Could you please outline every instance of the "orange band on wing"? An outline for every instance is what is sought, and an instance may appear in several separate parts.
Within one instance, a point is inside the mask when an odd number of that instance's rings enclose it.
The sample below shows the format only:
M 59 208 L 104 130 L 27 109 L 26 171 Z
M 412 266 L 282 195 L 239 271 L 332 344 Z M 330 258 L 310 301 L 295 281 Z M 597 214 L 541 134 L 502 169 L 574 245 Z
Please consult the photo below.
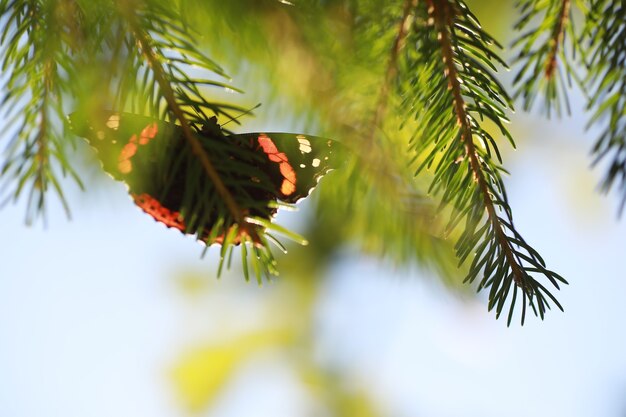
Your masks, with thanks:
M 292 194 L 296 191 L 296 174 L 288 159 L 286 154 L 278 151 L 278 149 L 270 137 L 262 133 L 258 138 L 258 142 L 270 161 L 278 163 L 281 174 L 283 177 L 283 181 L 281 185 L 280 191 L 284 196 L 288 196 Z
M 123 174 L 129 174 L 132 170 L 132 164 L 131 159 L 136 153 L 138 149 L 138 145 L 145 145 L 157 135 L 158 131 L 158 124 L 155 122 L 146 126 L 142 131 L 138 139 L 136 134 L 134 134 L 130 137 L 128 143 L 123 148 L 118 158 L 118 170 Z

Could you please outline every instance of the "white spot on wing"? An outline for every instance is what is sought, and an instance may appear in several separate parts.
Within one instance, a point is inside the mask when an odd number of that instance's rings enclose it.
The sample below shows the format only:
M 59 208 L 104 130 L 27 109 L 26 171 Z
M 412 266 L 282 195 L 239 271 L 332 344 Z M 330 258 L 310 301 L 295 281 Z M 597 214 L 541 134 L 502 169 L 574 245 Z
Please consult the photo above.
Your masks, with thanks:
M 301 135 L 297 135 L 296 137 L 299 143 L 299 149 L 301 153 L 309 153 L 313 150 L 312 149 L 310 142 L 305 136 Z
M 306 168 L 306 165 L 304 164 L 300 164 L 300 168 Z
M 120 116 L 119 114 L 112 114 L 109 118 L 106 123 L 106 126 L 114 130 L 119 130 Z
M 312 165 L 313 167 L 317 167 L 319 166 L 321 162 L 320 159 L 316 158 L 314 160 L 313 158 Z

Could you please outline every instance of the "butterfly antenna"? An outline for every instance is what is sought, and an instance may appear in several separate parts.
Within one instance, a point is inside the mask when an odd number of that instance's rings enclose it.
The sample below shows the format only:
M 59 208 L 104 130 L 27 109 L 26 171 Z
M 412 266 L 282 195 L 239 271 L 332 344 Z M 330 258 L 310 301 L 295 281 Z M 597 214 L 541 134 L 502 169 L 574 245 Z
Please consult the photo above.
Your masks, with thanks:
M 253 111 L 261 106 L 261 103 L 258 103 L 257 105 L 247 110 L 246 111 L 222 124 L 221 127 L 225 126 L 226 125 L 231 122 L 235 121 L 241 117 L 247 114 L 249 114 Z

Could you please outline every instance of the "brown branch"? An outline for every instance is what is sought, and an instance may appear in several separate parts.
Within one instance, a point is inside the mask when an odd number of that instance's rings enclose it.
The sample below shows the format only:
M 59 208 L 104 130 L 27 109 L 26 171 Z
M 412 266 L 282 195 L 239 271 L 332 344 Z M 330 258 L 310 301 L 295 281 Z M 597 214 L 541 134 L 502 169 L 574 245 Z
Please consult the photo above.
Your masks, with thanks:
M 49 122 L 47 113 L 53 81 L 54 63 L 50 56 L 51 50 L 47 45 L 33 41 L 33 48 L 40 48 L 39 53 L 42 57 L 41 67 L 42 71 L 42 77 L 40 80 L 42 89 L 41 98 L 41 103 L 38 109 L 40 119 L 37 133 L 34 139 L 34 143 L 37 149 L 35 154 L 34 161 L 36 165 L 32 195 L 34 195 L 36 189 L 39 194 L 39 210 L 44 205 L 45 193 L 47 186 L 46 173 L 49 168 L 49 151 L 48 134 Z M 36 32 L 44 30 L 40 21 L 43 20 L 36 6 L 31 4 L 29 11 L 34 22 L 35 36 Z M 38 54 L 34 50 L 33 54 Z
M 554 27 L 550 41 L 551 47 L 550 52 L 546 60 L 545 71 L 545 76 L 548 80 L 553 78 L 558 62 L 557 56 L 559 51 L 559 47 L 562 43 L 570 7 L 570 0 L 562 0 L 560 12 Z
M 386 151 L 379 146 L 376 140 L 376 134 L 378 129 L 387 110 L 387 106 L 391 85 L 398 73 L 398 57 L 401 51 L 404 46 L 404 42 L 408 33 L 408 27 L 410 23 L 410 19 L 414 12 L 418 0 L 405 0 L 402 17 L 398 23 L 396 36 L 390 49 L 389 59 L 376 104 L 376 109 L 372 118 L 367 126 L 367 131 L 363 133 L 365 143 L 361 147 L 361 156 L 366 166 L 374 166 L 379 168 L 376 178 L 377 182 L 383 179 L 394 179 L 385 183 L 383 187 L 391 187 L 398 190 L 394 195 L 399 195 L 403 194 L 394 178 L 403 177 L 396 174 L 394 168 L 387 162 L 393 159 Z
M 445 73 L 448 80 L 448 87 L 452 94 L 457 122 L 461 130 L 461 136 L 474 178 L 483 197 L 484 204 L 490 221 L 495 232 L 500 246 L 512 269 L 514 280 L 518 286 L 523 286 L 523 280 L 524 274 L 517 260 L 514 255 L 513 250 L 499 221 L 487 182 L 485 178 L 473 139 L 472 129 L 464 98 L 461 89 L 458 72 L 454 62 L 454 49 L 451 39 L 451 33 L 453 29 L 455 11 L 448 0 L 427 0 L 429 15 L 433 22 L 438 33 L 438 38 L 442 51 Z
M 44 75 L 44 94 L 41 106 L 39 109 L 40 117 L 40 121 L 35 141 L 37 145 L 37 150 L 35 156 L 36 166 L 37 164 L 33 193 L 36 189 L 39 194 L 40 204 L 42 207 L 45 198 L 45 194 L 47 187 L 46 173 L 48 168 L 49 158 L 47 131 L 48 129 L 48 116 L 47 118 L 48 96 L 49 93 L 46 85 L 47 83 L 46 75 Z M 45 216 L 44 218 L 44 225 L 45 223 Z M 46 71 L 44 68 L 44 74 Z
M 40 119 L 39 128 L 35 140 L 37 144 L 36 160 L 38 164 L 36 185 L 43 195 L 46 187 L 45 173 L 48 166 L 48 148 L 47 133 L 49 121 L 47 112 L 49 104 L 48 103 L 51 92 L 53 80 L 54 64 L 48 56 L 43 64 L 43 75 L 42 79 L 43 89 L 41 105 L 39 109 L 40 115 Z
M 255 244 L 261 243 L 255 227 L 246 222 L 244 214 L 223 182 L 220 176 L 208 157 L 198 138 L 193 133 L 190 125 L 176 100 L 174 91 L 164 75 L 164 71 L 151 45 L 149 38 L 139 27 L 134 13 L 133 2 L 119 1 L 118 5 L 129 23 L 132 31 L 150 67 L 166 101 L 168 106 L 180 123 L 184 138 L 191 147 L 192 151 L 198 158 L 206 173 L 215 186 L 217 192 L 223 199 L 227 207 L 241 231 L 249 235 Z
M 379 97 L 375 114 L 371 124 L 371 134 L 374 135 L 374 131 L 379 125 L 386 111 L 389 93 L 391 84 L 394 80 L 398 72 L 397 63 L 399 54 L 404 45 L 404 42 L 408 33 L 408 25 L 413 12 L 417 4 L 417 0 L 406 0 L 404 6 L 402 18 L 398 24 L 397 34 L 391 49 L 389 60 L 384 80 L 379 93 Z
M 423 245 L 422 238 L 433 242 L 431 246 L 451 243 L 440 238 L 440 224 L 436 216 L 436 209 L 432 204 L 432 200 L 416 189 L 414 181 L 410 181 L 410 175 L 400 170 L 409 167 L 409 163 L 398 165 L 398 158 L 407 155 L 395 156 L 392 149 L 380 140 L 381 125 L 388 110 L 389 98 L 393 92 L 393 84 L 399 72 L 398 62 L 410 31 L 412 21 L 419 0 L 405 0 L 402 9 L 402 14 L 394 25 L 394 36 L 388 47 L 387 63 L 381 78 L 377 96 L 369 114 L 352 134 L 359 132 L 359 145 L 349 150 L 356 158 L 361 169 L 359 175 L 370 192 L 383 204 L 389 204 L 395 208 L 400 207 L 397 221 L 418 245 Z

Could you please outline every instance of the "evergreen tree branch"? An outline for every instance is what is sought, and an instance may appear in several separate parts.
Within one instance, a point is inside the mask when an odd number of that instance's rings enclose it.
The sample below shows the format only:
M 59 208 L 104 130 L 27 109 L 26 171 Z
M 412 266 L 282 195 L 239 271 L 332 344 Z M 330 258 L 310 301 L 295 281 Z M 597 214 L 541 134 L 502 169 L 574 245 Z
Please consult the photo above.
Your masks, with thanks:
M 559 13 L 553 28 L 552 34 L 549 41 L 550 51 L 546 59 L 545 72 L 545 77 L 549 79 L 553 78 L 557 67 L 558 53 L 564 38 L 565 34 L 564 30 L 567 23 L 570 5 L 570 0 L 561 0 L 560 9 Z
M 374 118 L 372 119 L 371 128 L 371 135 L 370 142 L 373 142 L 373 136 L 380 125 L 383 118 L 386 112 L 388 99 L 391 86 L 398 74 L 398 57 L 404 45 L 409 28 L 410 21 L 414 13 L 414 10 L 417 5 L 417 0 L 405 0 L 403 8 L 403 13 L 397 27 L 397 34 L 395 38 L 391 49 L 384 80 L 381 86 L 380 90 Z
M 544 105 L 549 117 L 553 108 L 560 117 L 562 104 L 569 115 L 571 110 L 567 94 L 567 90 L 571 84 L 571 78 L 578 78 L 574 70 L 574 57 L 577 52 L 582 53 L 576 41 L 577 37 L 573 23 L 572 14 L 572 0 L 523 0 L 518 3 L 518 8 L 522 14 L 514 28 L 519 31 L 526 30 L 513 43 L 513 47 L 520 47 L 515 63 L 521 66 L 514 78 L 514 83 L 517 87 L 514 97 L 522 96 L 525 110 L 531 110 L 537 93 L 541 91 L 544 96 Z M 569 33 L 571 42 L 570 51 L 566 50 L 566 38 Z M 537 17 L 542 18 L 537 27 L 530 27 Z
M 489 220 L 494 231 L 498 242 L 513 272 L 513 279 L 518 286 L 523 286 L 524 276 L 520 265 L 515 257 L 510 243 L 499 220 L 489 187 L 485 178 L 484 168 L 479 160 L 479 156 L 474 142 L 471 121 L 466 111 L 467 106 L 461 90 L 461 79 L 457 72 L 455 64 L 455 55 L 450 37 L 449 28 L 454 27 L 453 16 L 454 12 L 450 3 L 446 1 L 427 0 L 430 11 L 430 16 L 434 20 L 441 48 L 442 57 L 448 81 L 448 87 L 453 97 L 454 110 L 460 130 L 460 138 L 465 148 L 465 158 L 469 158 L 469 164 L 474 180 L 477 184 L 483 199 L 485 208 L 488 214 Z
M 605 126 L 592 149 L 595 165 L 606 158 L 611 160 L 601 185 L 603 191 L 608 192 L 615 184 L 622 194 L 619 212 L 621 213 L 626 203 L 626 5 L 622 2 L 603 0 L 593 0 L 587 16 L 587 24 L 583 36 L 589 45 L 586 84 L 591 92 L 587 108 L 593 112 L 587 126 L 604 124 Z
M 5 197 L 5 201 L 18 199 L 29 182 L 30 190 L 27 199 L 26 223 L 31 223 L 36 217 L 45 214 L 46 194 L 50 187 L 56 192 L 69 217 L 69 209 L 59 182 L 59 168 L 64 176 L 68 172 L 81 187 L 81 182 L 66 158 L 67 148 L 70 143 L 57 129 L 64 117 L 62 109 L 62 95 L 71 90 L 69 79 L 73 73 L 73 67 L 68 58 L 69 51 L 74 47 L 74 39 L 70 34 L 75 21 L 80 19 L 74 0 L 51 2 L 33 0 L 24 2 L 4 0 L 0 4 L 0 14 L 5 25 L 1 34 L 0 43 L 4 57 L 2 63 L 3 73 L 2 88 L 4 92 L 0 105 L 7 127 L 3 133 L 11 138 L 5 149 L 6 158 L 0 170 L 0 177 L 5 181 L 1 188 L 5 191 L 14 185 L 14 190 Z M 58 36 L 49 36 L 52 32 Z
M 266 96 L 269 111 L 276 107 L 275 120 L 280 120 L 287 110 L 306 123 L 307 129 L 322 130 L 323 135 L 339 140 L 351 151 L 346 163 L 332 174 L 325 186 L 318 187 L 312 197 L 315 200 L 317 224 L 311 227 L 322 229 L 311 235 L 325 234 L 323 240 L 333 241 L 336 248 L 352 247 L 374 256 L 382 257 L 396 265 L 434 268 L 439 278 L 456 290 L 467 290 L 457 279 L 459 275 L 451 239 L 442 238 L 442 217 L 438 216 L 437 204 L 424 193 L 426 181 L 413 179 L 410 163 L 413 155 L 406 150 L 408 131 L 398 131 L 398 126 L 406 120 L 398 110 L 397 77 L 389 85 L 386 108 L 376 126 L 372 125 L 390 57 L 403 18 L 404 1 L 315 2 L 305 1 L 291 7 L 250 0 L 222 3 L 217 0 L 196 0 L 189 9 L 194 11 L 195 28 L 204 35 L 198 39 L 210 40 L 207 46 L 227 55 L 224 61 L 249 83 L 246 92 Z M 407 48 L 400 46 L 396 66 L 403 75 L 405 69 L 397 66 Z M 243 55 L 252 65 L 243 67 L 238 65 Z M 309 257 L 320 241 L 304 249 Z M 406 20 L 409 30 L 414 19 L 414 9 Z M 294 62 L 307 62 L 293 71 Z M 289 255 L 299 258 L 292 248 Z
M 47 113 L 49 104 L 50 90 L 52 79 L 52 63 L 49 59 L 45 59 L 43 63 L 42 86 L 42 95 L 41 106 L 39 109 L 39 122 L 38 131 L 35 137 L 35 142 L 37 146 L 36 156 L 34 160 L 37 167 L 33 187 L 33 192 L 36 188 L 40 196 L 38 206 L 43 208 L 45 195 L 47 188 L 47 177 L 46 173 L 50 170 L 49 159 L 49 145 L 47 136 L 48 124 L 49 123 Z M 32 196 L 29 200 L 29 207 L 32 200 Z M 27 212 L 31 211 L 27 208 Z
M 245 232 L 255 244 L 262 244 L 254 226 L 248 223 L 243 212 L 224 183 L 208 157 L 205 150 L 192 130 L 189 122 L 176 99 L 173 89 L 167 80 L 163 68 L 151 46 L 149 35 L 142 30 L 134 13 L 135 6 L 134 2 L 120 1 L 118 3 L 120 10 L 127 20 L 134 36 L 144 55 L 149 66 L 153 70 L 154 77 L 161 90 L 162 95 L 175 119 L 179 121 L 185 139 L 189 144 L 193 152 L 198 158 L 208 176 L 213 183 L 218 193 L 223 199 L 235 221 L 239 226 L 240 232 Z
M 493 161 L 492 154 L 501 159 L 495 140 L 481 124 L 491 122 L 512 142 L 512 137 L 503 124 L 507 121 L 505 110 L 511 107 L 511 102 L 502 86 L 495 79 L 488 68 L 495 69 L 492 61 L 504 63 L 489 47 L 496 41 L 480 28 L 478 21 L 463 2 L 446 0 L 427 0 L 425 18 L 427 25 L 417 25 L 414 38 L 418 46 L 417 54 L 411 59 L 413 69 L 419 73 L 407 84 L 417 87 L 416 96 L 407 96 L 406 103 L 420 117 L 413 144 L 420 161 L 417 173 L 434 165 L 434 178 L 430 190 L 442 193 L 442 205 L 452 204 L 454 210 L 448 228 L 453 231 L 464 218 L 465 225 L 456 246 L 457 254 L 461 263 L 473 253 L 473 260 L 466 281 L 473 282 L 482 271 L 483 277 L 478 286 L 478 290 L 489 288 L 489 309 L 496 309 L 496 318 L 501 314 L 510 295 L 508 322 L 511 322 L 518 290 L 521 289 L 523 300 L 521 319 L 524 323 L 527 303 L 541 319 L 550 307 L 549 299 L 562 310 L 559 303 L 547 289 L 532 276 L 536 273 L 542 274 L 557 290 L 565 280 L 545 267 L 544 261 L 533 248 L 529 246 L 514 228 L 511 209 L 508 203 L 500 173 L 504 169 Z
M 209 118 L 206 111 L 231 117 L 230 110 L 242 111 L 238 106 L 208 101 L 201 90 L 203 85 L 237 90 L 215 80 L 188 76 L 184 68 L 192 65 L 223 77 L 222 69 L 196 49 L 190 30 L 170 2 L 158 0 L 124 3 L 89 2 L 79 5 L 73 0 L 1 0 L 0 19 L 7 25 L 0 31 L 3 56 L 3 69 L 8 70 L 1 80 L 5 89 L 0 106 L 6 113 L 7 130 L 1 139 L 13 135 L 6 149 L 7 158 L 0 167 L 3 190 L 15 187 L 7 198 L 17 199 L 28 185 L 32 183 L 26 219 L 32 218 L 31 210 L 43 214 L 46 191 L 53 189 L 61 196 L 63 204 L 67 208 L 56 173 L 57 169 L 68 172 L 81 184 L 67 159 L 67 146 L 73 143 L 73 135 L 60 131 L 70 110 L 63 107 L 63 100 L 69 98 L 78 110 L 72 127 L 100 125 L 103 113 L 109 108 L 119 111 L 130 108 L 136 113 L 149 113 L 162 120 L 176 121 L 184 132 L 179 141 L 190 143 L 174 155 L 165 155 L 164 167 L 181 165 L 193 173 L 182 187 L 184 196 L 181 210 L 186 220 L 187 232 L 196 234 L 199 240 L 222 243 L 221 263 L 229 262 L 234 243 L 253 244 L 252 250 L 242 252 L 247 263 L 247 254 L 257 277 L 277 273 L 268 241 L 271 237 L 264 229 L 286 232 L 277 226 L 259 226 L 240 209 L 243 205 L 253 213 L 270 213 L 273 209 L 255 197 L 256 184 L 244 184 L 241 174 L 254 165 L 255 152 L 241 149 L 241 159 L 227 163 L 232 155 L 217 140 L 200 142 L 196 132 Z M 210 164 L 221 183 L 211 180 Z
M 425 247 L 439 257 L 447 244 L 439 237 L 441 227 L 435 220 L 437 209 L 416 185 L 408 180 L 406 173 L 399 171 L 397 162 L 400 155 L 393 155 L 393 150 L 379 140 L 384 132 L 384 120 L 388 111 L 390 95 L 398 81 L 400 55 L 405 47 L 407 37 L 414 19 L 418 0 L 405 0 L 401 15 L 397 21 L 382 82 L 379 89 L 373 116 L 362 137 L 366 138 L 364 146 L 360 144 L 358 153 L 361 158 L 360 165 L 355 166 L 361 179 L 369 166 L 377 167 L 375 174 L 367 177 L 368 190 L 362 198 L 377 200 L 374 216 L 387 211 L 393 212 L 392 218 L 396 221 L 384 223 L 393 231 L 394 239 L 383 239 L 383 248 L 375 248 L 374 239 L 366 238 L 368 249 L 382 251 L 387 254 L 396 253 L 395 257 L 404 261 L 414 258 L 416 252 L 423 254 Z M 450 273 L 444 260 L 440 259 L 439 267 L 445 275 Z M 371 231 L 378 236 L 385 236 L 385 229 Z M 363 218 L 373 217 L 365 211 Z M 415 219 L 419 219 L 422 224 L 416 224 Z

